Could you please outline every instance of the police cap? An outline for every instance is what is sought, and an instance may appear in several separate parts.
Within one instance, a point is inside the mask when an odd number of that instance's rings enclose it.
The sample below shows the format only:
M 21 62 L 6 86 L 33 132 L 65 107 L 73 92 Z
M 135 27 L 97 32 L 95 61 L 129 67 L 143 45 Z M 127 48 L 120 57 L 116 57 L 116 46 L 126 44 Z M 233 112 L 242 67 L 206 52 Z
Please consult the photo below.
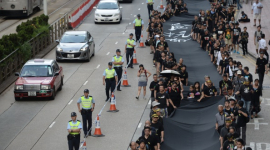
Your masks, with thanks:
M 137 17 L 140 17 L 140 14 L 137 14 Z
M 109 62 L 108 65 L 111 66 L 112 66 L 112 62 Z
M 133 33 L 128 34 L 131 36 L 133 36 Z
M 116 52 L 121 52 L 121 50 L 119 49 L 117 49 Z
M 78 115 L 74 112 L 72 112 L 71 115 L 71 117 L 77 116 Z
M 89 91 L 90 90 L 86 89 L 85 88 L 84 93 L 89 93 Z

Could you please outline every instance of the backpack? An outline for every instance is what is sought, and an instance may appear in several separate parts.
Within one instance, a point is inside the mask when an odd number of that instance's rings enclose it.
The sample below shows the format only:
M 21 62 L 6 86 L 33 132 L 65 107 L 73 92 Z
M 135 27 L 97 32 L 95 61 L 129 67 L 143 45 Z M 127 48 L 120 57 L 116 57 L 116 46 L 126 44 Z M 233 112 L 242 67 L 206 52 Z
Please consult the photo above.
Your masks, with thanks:
M 170 87 L 167 88 L 169 89 L 168 93 L 171 93 L 172 88 Z M 178 87 L 176 88 L 177 90 L 178 93 L 180 91 Z

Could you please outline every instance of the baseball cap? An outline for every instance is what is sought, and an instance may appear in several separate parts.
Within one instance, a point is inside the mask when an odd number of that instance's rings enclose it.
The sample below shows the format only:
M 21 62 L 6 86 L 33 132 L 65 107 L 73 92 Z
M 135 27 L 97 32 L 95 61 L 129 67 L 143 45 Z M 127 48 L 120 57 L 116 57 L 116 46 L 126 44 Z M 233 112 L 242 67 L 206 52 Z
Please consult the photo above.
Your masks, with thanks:
M 89 91 L 90 90 L 86 89 L 85 88 L 84 93 L 89 93 Z
M 242 73 L 240 69 L 239 71 L 238 69 L 237 74 L 240 74 L 241 76 Z
M 160 103 L 156 101 L 153 101 L 152 103 L 152 107 L 159 105 L 160 105 Z
M 157 118 L 160 117 L 156 114 L 153 114 L 152 116 L 153 118 Z
M 119 49 L 117 49 L 116 52 L 121 52 L 121 50 Z
M 74 112 L 72 112 L 71 115 L 71 117 L 77 116 L 78 115 Z
M 109 62 L 108 65 L 112 66 L 112 62 Z
M 153 111 L 156 112 L 160 112 L 160 108 L 157 108 Z

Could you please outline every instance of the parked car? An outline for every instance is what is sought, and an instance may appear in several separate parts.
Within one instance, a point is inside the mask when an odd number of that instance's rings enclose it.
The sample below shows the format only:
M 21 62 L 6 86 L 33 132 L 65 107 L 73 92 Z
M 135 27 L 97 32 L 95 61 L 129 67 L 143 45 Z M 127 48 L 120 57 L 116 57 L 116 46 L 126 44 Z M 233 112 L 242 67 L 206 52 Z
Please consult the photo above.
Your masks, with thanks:
M 68 31 L 64 33 L 60 40 L 56 40 L 57 43 L 59 43 L 56 48 L 56 61 L 67 60 L 84 60 L 88 62 L 90 61 L 91 57 L 95 55 L 95 45 L 94 40 L 90 33 L 87 31 Z
M 30 97 L 48 97 L 53 100 L 55 97 L 57 89 L 58 91 L 62 90 L 64 74 L 63 76 L 63 68 L 57 64 L 58 63 L 54 60 L 44 59 L 34 59 L 26 62 L 22 68 L 20 73 L 16 71 L 15 75 L 19 77 L 18 78 L 15 83 L 14 90 L 15 101 L 16 100 L 20 100 L 21 98 Z
M 96 9 L 95 12 L 95 23 L 104 22 L 116 22 L 120 23 L 122 19 L 122 8 L 119 3 L 118 1 L 114 0 L 103 0 L 98 3 L 97 7 L 93 7 Z

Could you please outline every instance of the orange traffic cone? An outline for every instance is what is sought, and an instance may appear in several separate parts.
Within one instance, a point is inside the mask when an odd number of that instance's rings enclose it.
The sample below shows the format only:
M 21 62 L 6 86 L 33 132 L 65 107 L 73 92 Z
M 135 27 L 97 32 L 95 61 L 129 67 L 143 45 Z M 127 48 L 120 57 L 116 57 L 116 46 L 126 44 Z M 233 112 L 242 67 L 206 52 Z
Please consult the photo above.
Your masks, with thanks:
M 127 73 L 125 68 L 125 71 L 122 78 L 123 79 L 121 87 L 130 87 L 132 86 L 128 84 Z
M 82 150 L 87 150 L 86 143 L 86 141 L 83 142 Z
M 134 48 L 133 59 L 133 65 L 138 65 L 137 59 L 136 56 L 136 50 Z
M 109 112 L 117 112 L 120 111 L 116 109 L 116 100 L 114 94 L 115 93 L 112 93 L 111 100 L 110 110 L 106 111 Z
M 141 34 L 140 42 L 140 46 L 141 48 L 145 47 L 143 41 L 143 35 Z
M 97 114 L 97 118 L 95 130 L 93 137 L 101 137 L 106 136 L 101 133 L 100 124 L 99 117 Z
M 163 0 L 161 0 L 160 3 L 160 9 L 164 9 L 163 2 Z

